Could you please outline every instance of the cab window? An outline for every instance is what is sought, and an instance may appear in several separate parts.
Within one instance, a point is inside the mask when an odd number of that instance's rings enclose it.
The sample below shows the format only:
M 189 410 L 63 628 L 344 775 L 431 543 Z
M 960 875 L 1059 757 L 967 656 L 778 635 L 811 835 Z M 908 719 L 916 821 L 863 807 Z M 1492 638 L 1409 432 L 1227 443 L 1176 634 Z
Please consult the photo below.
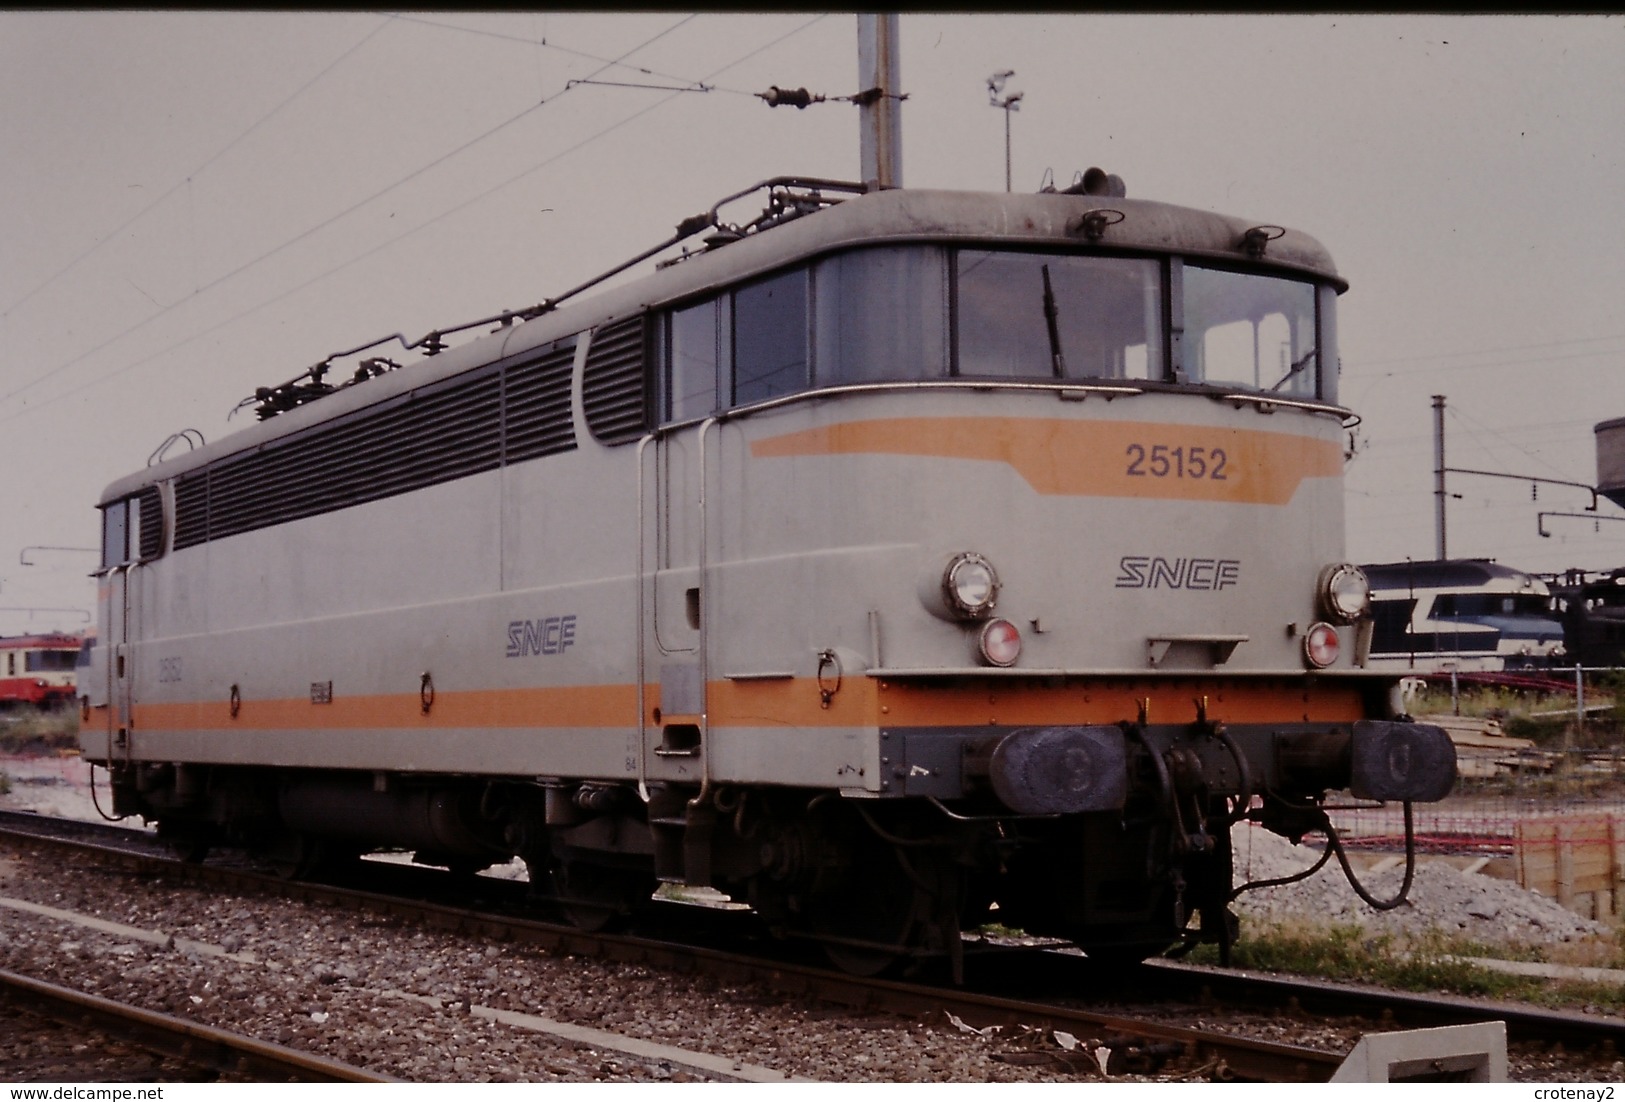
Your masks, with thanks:
M 726 379 L 724 369 L 730 359 L 728 352 L 730 337 L 728 298 L 722 297 L 671 312 L 666 335 L 667 391 L 669 396 L 665 413 L 667 419 L 677 421 L 706 417 L 720 408 L 719 394 L 725 392 Z
M 809 272 L 801 267 L 740 288 L 733 295 L 732 351 L 734 367 L 732 405 L 744 405 L 805 390 L 811 382 L 808 330 Z
M 1158 379 L 1163 373 L 1161 284 L 1160 264 L 1151 259 L 1033 254 L 1002 251 L 960 250 L 956 262 L 957 375 L 1031 379 Z
M 1311 283 L 1254 274 L 1186 266 L 1183 273 L 1184 381 L 1237 386 L 1241 388 L 1275 392 L 1299 398 L 1316 398 L 1319 394 L 1318 380 L 1322 371 L 1316 325 L 1316 291 Z
M 948 373 L 948 276 L 944 249 L 923 247 L 873 247 L 840 254 L 820 262 L 815 271 L 814 374 L 819 386 L 943 377 Z

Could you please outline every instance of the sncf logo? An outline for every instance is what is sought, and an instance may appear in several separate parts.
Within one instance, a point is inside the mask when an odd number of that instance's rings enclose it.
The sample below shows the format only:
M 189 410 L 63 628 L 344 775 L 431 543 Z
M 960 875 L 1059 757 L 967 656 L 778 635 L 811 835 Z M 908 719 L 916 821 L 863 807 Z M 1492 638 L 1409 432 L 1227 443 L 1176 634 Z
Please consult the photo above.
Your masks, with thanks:
M 574 644 L 577 620 L 575 614 L 561 616 L 554 616 L 536 620 L 523 620 L 510 622 L 507 626 L 508 643 L 505 656 L 512 658 L 530 655 L 557 655 Z
M 1120 561 L 1115 588 L 1149 589 L 1162 588 L 1196 590 L 1220 590 L 1236 586 L 1239 581 L 1239 560 L 1182 557 L 1171 559 L 1158 556 L 1124 556 Z

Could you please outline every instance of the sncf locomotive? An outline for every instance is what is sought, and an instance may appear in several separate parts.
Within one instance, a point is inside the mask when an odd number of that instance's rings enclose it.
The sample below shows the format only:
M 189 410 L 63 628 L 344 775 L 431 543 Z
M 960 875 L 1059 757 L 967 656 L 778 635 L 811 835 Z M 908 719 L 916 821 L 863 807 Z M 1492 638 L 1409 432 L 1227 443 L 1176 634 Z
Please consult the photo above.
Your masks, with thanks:
M 1325 828 L 1323 800 L 1437 801 L 1454 785 L 1455 754 L 1445 733 L 1405 717 L 1394 675 L 1368 671 L 1370 584 L 1343 553 L 1343 436 L 1354 415 L 1338 402 L 1335 303 L 1345 284 L 1316 240 L 1281 227 L 1127 197 L 1121 179 L 1093 169 L 1068 188 L 1024 195 L 893 189 L 782 177 L 683 222 L 651 272 L 460 327 L 482 335 L 452 346 L 444 329 L 404 345 L 410 364 L 355 348 L 251 397 L 259 422 L 115 482 L 104 493 L 98 666 L 86 687 L 83 751 L 109 773 L 115 814 L 144 816 L 180 844 L 246 843 L 302 869 L 389 847 L 465 872 L 520 858 L 539 896 L 574 923 L 598 926 L 640 910 L 662 882 L 712 886 L 856 971 L 962 952 L 961 932 L 998 920 L 1121 961 L 1233 934 L 1230 826 L 1244 818 L 1293 838 Z
M 1489 560 L 1433 560 L 1366 565 L 1362 567 L 1373 587 L 1372 616 L 1374 631 L 1369 664 L 1373 667 L 1411 672 L 1520 670 L 1548 668 L 1564 652 L 1564 628 L 1547 583 L 1540 578 Z

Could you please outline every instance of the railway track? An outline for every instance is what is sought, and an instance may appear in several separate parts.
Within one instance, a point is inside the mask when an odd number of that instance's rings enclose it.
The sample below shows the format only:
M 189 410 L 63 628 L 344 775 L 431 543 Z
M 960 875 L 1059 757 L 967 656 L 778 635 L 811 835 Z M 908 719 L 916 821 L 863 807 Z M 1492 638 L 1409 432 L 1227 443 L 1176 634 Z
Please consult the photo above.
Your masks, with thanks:
M 1337 1069 L 1347 1051 L 1257 1039 L 1166 1020 L 1128 1008 L 1116 1012 L 1099 1009 L 1112 990 L 1086 960 L 1075 955 L 982 947 L 968 954 L 965 989 L 933 984 L 857 979 L 794 959 L 758 955 L 752 916 L 735 912 L 716 916 L 728 924 L 723 940 L 751 945 L 752 953 L 647 938 L 589 933 L 508 913 L 523 885 L 481 884 L 492 897 L 475 908 L 421 899 L 448 878 L 419 869 L 380 869 L 389 891 L 288 881 L 260 872 L 218 864 L 189 864 L 161 855 L 162 845 L 146 833 L 79 822 L 60 829 L 76 838 L 53 838 L 59 821 L 30 816 L 0 816 L 0 832 L 69 850 L 137 872 L 235 893 L 289 898 L 390 916 L 422 927 L 678 973 L 704 973 L 727 983 L 751 983 L 792 998 L 816 1000 L 857 1010 L 913 1017 L 950 1015 L 967 1031 L 1003 1027 L 1078 1040 L 1075 1053 L 1050 1046 L 1031 1055 L 1064 1071 L 1092 1058 L 1103 1070 L 1147 1072 L 1166 1067 L 1190 1069 L 1211 1077 L 1294 1082 L 1323 1082 Z M 1615 1020 L 1384 992 L 1160 963 L 1136 973 L 1131 983 L 1142 1006 L 1149 991 L 1159 1000 L 1193 1006 L 1233 1006 L 1366 1015 L 1373 1031 L 1493 1019 L 1507 1021 L 1509 1040 L 1550 1039 L 1572 1047 L 1625 1044 L 1625 1025 Z M 1075 996 L 1078 990 L 1099 993 L 1085 1004 Z
M 261 1082 L 322 1082 L 375 1083 L 396 1082 L 393 1078 L 308 1053 L 97 996 L 13 972 L 0 970 L 0 1007 L 50 1019 L 77 1030 L 98 1032 L 112 1039 L 200 1070 L 226 1074 L 239 1080 Z M 71 1070 L 61 1078 L 70 1081 L 77 1077 Z

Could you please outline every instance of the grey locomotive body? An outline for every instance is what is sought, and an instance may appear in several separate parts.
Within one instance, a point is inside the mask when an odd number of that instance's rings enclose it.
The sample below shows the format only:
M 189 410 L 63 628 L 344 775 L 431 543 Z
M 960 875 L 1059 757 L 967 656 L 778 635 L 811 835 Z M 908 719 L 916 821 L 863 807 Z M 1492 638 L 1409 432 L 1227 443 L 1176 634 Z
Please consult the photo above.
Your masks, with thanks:
M 1342 432 L 1349 413 L 1337 403 L 1334 305 L 1343 285 L 1321 246 L 1301 234 L 1091 189 L 1025 196 L 849 189 L 774 181 L 764 217 L 742 227 L 696 218 L 708 247 L 592 299 L 504 318 L 495 332 L 402 369 L 370 359 L 343 388 L 307 383 L 261 392 L 262 423 L 115 483 L 105 493 L 101 664 L 86 689 L 85 753 L 111 770 L 117 812 L 146 815 L 178 839 L 242 839 L 306 865 L 392 845 L 458 868 L 523 857 L 540 892 L 594 925 L 640 906 L 660 880 L 713 885 L 752 904 L 779 929 L 820 939 L 849 968 L 946 951 L 995 904 L 1006 923 L 1138 957 L 1187 936 L 1229 939 L 1230 824 L 1245 814 L 1291 837 L 1322 827 L 1327 792 L 1405 801 L 1441 798 L 1455 779 L 1446 736 L 1401 717 L 1391 678 L 1366 672 L 1369 588 L 1342 556 Z

